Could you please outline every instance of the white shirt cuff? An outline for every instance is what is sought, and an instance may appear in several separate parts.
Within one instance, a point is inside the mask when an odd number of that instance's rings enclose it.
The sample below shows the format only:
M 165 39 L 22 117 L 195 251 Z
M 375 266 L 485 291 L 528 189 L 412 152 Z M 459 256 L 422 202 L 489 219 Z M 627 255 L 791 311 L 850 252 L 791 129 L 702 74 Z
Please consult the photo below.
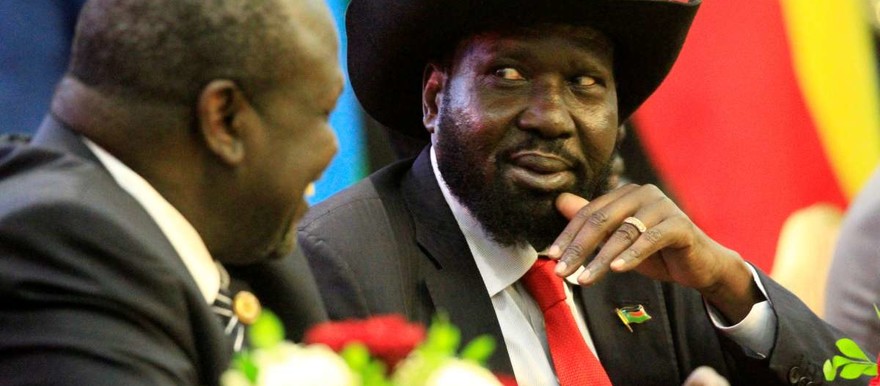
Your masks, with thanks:
M 728 327 L 719 311 L 704 300 L 709 316 L 715 327 L 738 344 L 746 349 L 746 354 L 753 357 L 763 359 L 769 354 L 775 342 L 777 318 L 770 301 L 766 300 L 753 305 L 747 316 L 737 324 Z M 770 299 L 755 269 L 750 264 L 746 264 L 752 274 L 753 279 L 766 299 Z

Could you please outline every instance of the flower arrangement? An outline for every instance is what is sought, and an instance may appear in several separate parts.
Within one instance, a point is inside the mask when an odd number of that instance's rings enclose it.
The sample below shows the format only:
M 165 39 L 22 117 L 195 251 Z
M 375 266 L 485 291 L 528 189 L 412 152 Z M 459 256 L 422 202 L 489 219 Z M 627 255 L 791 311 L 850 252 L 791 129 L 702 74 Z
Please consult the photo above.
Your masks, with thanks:
M 832 359 L 826 360 L 823 366 L 823 370 L 826 380 L 830 381 L 834 381 L 838 375 L 842 378 L 851 380 L 866 376 L 874 376 L 868 386 L 880 386 L 880 376 L 878 376 L 878 364 L 880 364 L 880 358 L 876 364 L 870 359 L 854 341 L 848 338 L 838 339 L 836 343 L 837 349 L 844 355 L 835 355 Z M 879 320 L 880 318 L 880 310 L 875 304 L 874 308 Z
M 483 366 L 496 347 L 490 336 L 478 337 L 459 350 L 461 333 L 443 315 L 436 317 L 427 331 L 423 326 L 407 322 L 401 315 L 390 315 L 361 320 L 322 323 L 307 331 L 302 346 L 284 340 L 284 329 L 279 319 L 270 312 L 265 311 L 247 331 L 252 348 L 235 356 L 231 368 L 221 377 L 221 386 L 272 386 L 295 385 L 348 386 L 458 386 L 462 385 L 487 386 L 509 386 L 517 384 L 512 378 L 494 375 Z

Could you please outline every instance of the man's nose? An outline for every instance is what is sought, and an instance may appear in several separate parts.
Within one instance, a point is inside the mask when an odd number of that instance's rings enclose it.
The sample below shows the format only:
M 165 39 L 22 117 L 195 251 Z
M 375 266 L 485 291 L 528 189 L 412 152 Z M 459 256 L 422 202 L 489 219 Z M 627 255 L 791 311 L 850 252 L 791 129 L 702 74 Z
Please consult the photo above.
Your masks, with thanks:
M 527 106 L 519 116 L 519 127 L 523 130 L 532 131 L 536 134 L 546 138 L 566 138 L 573 135 L 575 131 L 575 124 L 573 120 L 566 96 L 568 89 L 565 81 L 559 80 L 546 80 L 540 82 L 536 82 L 529 97 Z

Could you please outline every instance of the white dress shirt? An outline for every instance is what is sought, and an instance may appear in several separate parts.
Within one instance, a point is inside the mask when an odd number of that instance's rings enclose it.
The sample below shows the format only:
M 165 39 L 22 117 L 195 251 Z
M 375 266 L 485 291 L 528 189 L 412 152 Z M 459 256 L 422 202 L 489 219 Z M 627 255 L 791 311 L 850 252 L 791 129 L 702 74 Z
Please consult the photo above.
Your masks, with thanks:
M 522 386 L 541 386 L 558 385 L 552 364 L 544 326 L 543 315 L 539 307 L 519 281 L 537 259 L 537 253 L 532 246 L 516 247 L 499 245 L 490 238 L 480 224 L 449 190 L 437 167 L 436 155 L 432 146 L 430 153 L 434 174 L 445 198 L 467 242 L 493 304 L 518 384 Z M 748 354 L 762 358 L 772 347 L 775 337 L 776 316 L 767 300 L 755 305 L 744 320 L 733 326 L 725 326 L 722 319 L 715 309 L 709 305 L 709 316 L 716 327 L 746 349 Z M 576 279 L 585 268 L 581 267 L 578 271 L 566 278 L 566 301 L 572 312 L 585 341 L 592 352 L 596 353 L 594 345 L 582 316 L 581 306 L 574 302 L 571 287 L 578 285 Z M 761 291 L 767 294 L 754 269 L 748 265 Z
M 84 137 L 80 137 L 86 145 L 95 155 L 116 181 L 118 185 L 131 195 L 145 210 L 156 223 L 182 260 L 208 304 L 213 303 L 220 287 L 220 273 L 206 246 L 195 228 L 185 219 L 183 215 L 158 193 L 146 180 L 98 145 Z

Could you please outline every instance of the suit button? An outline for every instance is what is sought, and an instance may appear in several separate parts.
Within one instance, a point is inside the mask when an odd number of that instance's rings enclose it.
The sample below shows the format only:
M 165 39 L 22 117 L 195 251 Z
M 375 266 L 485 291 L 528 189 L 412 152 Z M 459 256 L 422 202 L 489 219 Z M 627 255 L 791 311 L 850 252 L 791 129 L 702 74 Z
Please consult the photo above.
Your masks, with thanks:
M 799 367 L 795 366 L 790 369 L 788 376 L 789 382 L 793 385 L 797 385 L 798 383 L 801 379 L 801 372 Z
M 797 385 L 800 386 L 808 386 L 815 385 L 815 383 L 810 379 L 805 377 L 801 377 L 803 378 L 800 378 Z

